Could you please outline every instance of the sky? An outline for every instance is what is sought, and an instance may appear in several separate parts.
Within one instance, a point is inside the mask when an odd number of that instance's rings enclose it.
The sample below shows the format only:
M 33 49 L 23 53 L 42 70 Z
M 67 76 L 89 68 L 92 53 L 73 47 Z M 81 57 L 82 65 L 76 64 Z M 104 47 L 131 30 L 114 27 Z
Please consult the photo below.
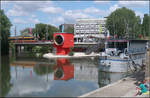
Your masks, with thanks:
M 134 11 L 136 15 L 141 17 L 141 20 L 144 16 L 144 14 L 149 14 L 149 2 L 148 0 L 142 1 L 117 1 L 119 0 L 113 1 L 94 1 L 96 0 L 86 1 L 68 1 L 55 0 L 51 1 L 1 1 L 1 7 L 4 11 L 7 16 L 10 20 L 13 26 L 11 28 L 11 36 L 14 36 L 15 32 L 14 34 L 15 26 L 16 26 L 17 31 L 17 35 L 19 35 L 21 30 L 22 30 L 29 27 L 35 28 L 35 24 L 40 23 L 50 24 L 57 27 L 61 24 L 68 23 L 75 23 L 76 19 L 81 18 L 103 18 L 107 16 L 109 16 L 109 14 L 117 9 L 122 7 L 126 7 Z

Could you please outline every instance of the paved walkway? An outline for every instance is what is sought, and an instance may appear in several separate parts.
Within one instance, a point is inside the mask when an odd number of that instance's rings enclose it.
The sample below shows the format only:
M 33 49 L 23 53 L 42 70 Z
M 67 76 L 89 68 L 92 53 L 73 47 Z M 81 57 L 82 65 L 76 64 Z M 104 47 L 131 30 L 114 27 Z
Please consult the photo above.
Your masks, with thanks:
M 129 78 L 127 78 L 120 80 L 119 81 L 112 84 L 106 86 L 102 88 L 100 88 L 94 91 L 81 96 L 78 97 L 134 97 L 135 93 L 136 95 L 136 89 L 135 91 L 136 85 L 134 83 L 136 82 L 135 79 L 131 78 L 127 77 Z M 147 97 L 150 95 L 141 95 L 138 97 Z

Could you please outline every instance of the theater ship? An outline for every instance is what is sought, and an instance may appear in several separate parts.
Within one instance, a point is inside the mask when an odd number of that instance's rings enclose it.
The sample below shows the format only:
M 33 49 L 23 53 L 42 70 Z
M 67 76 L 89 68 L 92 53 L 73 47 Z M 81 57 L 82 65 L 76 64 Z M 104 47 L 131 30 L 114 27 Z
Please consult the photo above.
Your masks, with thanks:
M 99 66 L 102 71 L 111 72 L 125 72 L 138 70 L 138 69 L 143 67 L 146 59 L 146 54 L 148 42 L 148 40 L 136 40 L 118 39 L 110 39 L 105 41 L 105 48 L 101 55 L 103 56 L 100 59 L 100 66 Z

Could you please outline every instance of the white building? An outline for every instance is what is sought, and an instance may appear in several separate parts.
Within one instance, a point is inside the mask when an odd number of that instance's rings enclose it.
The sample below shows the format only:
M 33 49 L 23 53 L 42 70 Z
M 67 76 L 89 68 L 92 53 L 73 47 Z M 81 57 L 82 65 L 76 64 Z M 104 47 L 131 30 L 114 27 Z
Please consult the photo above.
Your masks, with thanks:
M 106 19 L 107 18 L 102 18 L 100 19 L 77 19 L 75 25 L 74 24 L 74 29 L 75 41 L 78 42 L 84 42 L 91 41 L 93 42 L 94 40 L 95 39 L 90 37 L 95 37 L 104 38 L 104 35 L 106 31 L 105 27 Z

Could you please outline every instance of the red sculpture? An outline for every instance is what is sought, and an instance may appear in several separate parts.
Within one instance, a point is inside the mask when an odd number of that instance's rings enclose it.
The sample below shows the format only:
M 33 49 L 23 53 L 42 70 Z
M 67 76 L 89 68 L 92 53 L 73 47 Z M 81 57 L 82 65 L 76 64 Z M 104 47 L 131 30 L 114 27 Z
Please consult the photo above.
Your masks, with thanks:
M 57 55 L 66 55 L 70 52 L 70 48 L 73 47 L 74 47 L 74 34 L 70 33 L 54 33 L 53 35 L 53 39 L 54 43 L 53 46 L 57 48 Z

